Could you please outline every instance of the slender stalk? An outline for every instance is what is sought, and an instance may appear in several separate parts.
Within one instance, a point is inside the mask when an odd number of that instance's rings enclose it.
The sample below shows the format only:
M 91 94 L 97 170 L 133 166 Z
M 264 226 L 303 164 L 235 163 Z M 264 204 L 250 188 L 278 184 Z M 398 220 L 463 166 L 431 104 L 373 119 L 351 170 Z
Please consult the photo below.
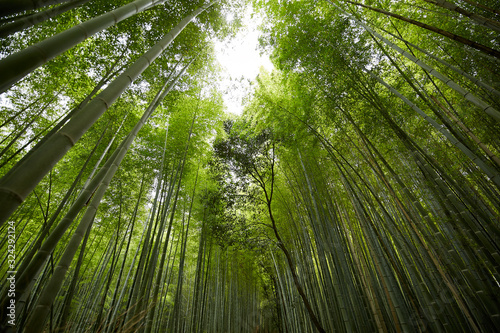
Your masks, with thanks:
M 67 11 L 75 8 L 79 6 L 88 2 L 90 0 L 76 0 L 66 3 L 55 8 L 50 9 L 37 13 L 31 15 L 26 17 L 21 17 L 12 22 L 10 22 L 4 25 L 0 26 L 0 38 L 4 38 L 15 33 L 36 25 L 41 23 L 47 20 L 55 17 Z
M 359 3 L 348 0 L 342 0 L 347 3 L 348 3 L 380 13 L 392 17 L 396 18 L 403 21 L 425 29 L 434 32 L 463 44 L 469 46 L 478 50 L 484 53 L 500 59 L 500 51 L 491 48 L 458 35 L 449 32 L 439 28 L 411 19 L 405 17 L 401 15 L 395 14 L 388 11 L 376 8 Z M 327 1 L 331 2 L 330 0 Z
M 71 0 L 0 0 L 0 16 L 6 16 L 18 13 L 24 12 L 24 11 L 36 9 L 47 6 L 67 2 Z
M 186 17 L 161 40 L 142 56 L 138 59 L 124 72 L 111 83 L 94 99 L 75 115 L 71 119 L 59 132 L 52 136 L 28 158 L 11 173 L 6 174 L 0 181 L 0 226 L 4 224 L 17 207 L 24 201 L 27 196 L 48 172 L 100 117 L 138 76 L 156 59 L 175 38 L 194 18 L 210 7 L 213 3 L 202 6 Z M 36 164 L 39 168 L 31 168 Z
M 164 0 L 137 0 L 126 5 L 85 22 L 49 38 L 0 60 L 0 70 L 3 74 L 0 80 L 0 93 L 5 91 L 25 76 L 40 66 L 78 44 L 91 36 L 132 16 L 146 9 L 151 5 L 155 5 L 164 2 Z

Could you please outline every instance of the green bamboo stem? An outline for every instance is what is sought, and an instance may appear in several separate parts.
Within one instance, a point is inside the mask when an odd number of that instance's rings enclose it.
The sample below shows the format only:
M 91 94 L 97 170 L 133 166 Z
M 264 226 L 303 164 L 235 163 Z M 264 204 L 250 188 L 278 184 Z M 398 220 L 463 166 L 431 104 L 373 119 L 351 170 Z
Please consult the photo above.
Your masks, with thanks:
M 59 6 L 55 8 L 50 9 L 37 13 L 31 15 L 26 17 L 21 17 L 12 22 L 0 26 L 0 38 L 4 38 L 15 33 L 36 25 L 49 19 L 57 16 L 67 11 L 77 7 L 89 1 L 90 0 L 75 0 Z
M 164 2 L 164 0 L 137 0 L 128 4 L 78 25 L 29 47 L 0 60 L 0 70 L 3 74 L 0 80 L 0 93 L 5 91 L 25 76 L 40 66 L 78 44 L 93 35 L 130 17 L 147 9 L 150 5 Z
M 71 0 L 0 0 L 0 16 L 6 16 L 14 14 L 23 12 L 24 11 L 36 9 L 47 6 L 67 2 Z
M 83 135 L 92 125 L 142 72 L 157 58 L 180 32 L 198 15 L 214 4 L 210 3 L 202 6 L 186 17 L 161 40 L 135 62 L 77 114 L 57 133 L 51 137 L 28 158 L 11 173 L 4 176 L 0 181 L 0 226 L 4 223 L 19 205 L 24 201 L 27 196 L 40 181 L 65 154 Z M 37 165 L 37 168 L 32 168 L 31 165 Z
M 331 1 L 328 1 L 331 3 L 337 8 L 343 11 L 347 15 L 357 22 L 372 35 L 375 36 L 390 47 L 404 56 L 425 70 L 431 75 L 437 78 L 446 84 L 446 85 L 477 106 L 484 112 L 494 118 L 495 120 L 500 122 L 500 112 L 490 105 L 475 96 L 470 92 L 463 88 L 452 80 L 437 71 L 433 68 L 411 54 L 405 51 L 376 32 L 365 24 L 359 19 L 341 9 Z
M 500 92 L 491 86 L 477 78 L 469 74 L 463 70 L 452 65 L 439 57 L 438 57 L 414 44 L 404 39 L 389 32 L 382 28 L 381 30 L 415 49 L 423 53 L 427 56 L 437 61 L 458 74 L 463 76 L 475 84 L 479 86 L 489 92 L 496 95 L 496 96 L 500 97 Z
M 84 215 L 66 248 L 50 280 L 40 296 L 36 306 L 30 316 L 26 325 L 26 330 L 35 333 L 40 332 L 44 327 L 45 322 L 51 306 L 61 286 L 67 271 L 72 260 L 86 231 L 92 223 L 100 202 L 111 180 L 137 134 L 151 114 L 149 108 L 144 114 L 140 121 L 128 137 L 106 174 L 101 184 L 97 189 Z
M 477 144 L 495 164 L 500 168 L 500 158 L 495 155 L 483 142 L 482 143 L 478 137 L 467 127 L 453 114 L 434 96 L 431 96 L 432 99 L 456 124 Z
M 405 17 L 401 15 L 395 14 L 388 11 L 376 8 L 359 3 L 348 0 L 342 0 L 345 2 L 368 9 L 375 12 L 381 13 L 388 16 L 396 18 L 403 21 L 419 27 L 436 33 L 478 50 L 484 53 L 492 56 L 496 58 L 500 58 L 500 51 L 491 48 L 476 42 L 463 37 L 421 22 L 411 19 Z M 327 0 L 331 3 L 333 3 L 329 0 Z
M 500 176 L 498 172 L 486 164 L 475 154 L 471 151 L 464 145 L 455 138 L 454 138 L 450 132 L 441 126 L 434 120 L 428 116 L 415 104 L 409 100 L 395 89 L 384 81 L 379 77 L 371 72 L 369 72 L 370 75 L 387 88 L 394 94 L 400 98 L 403 102 L 409 106 L 415 111 L 422 117 L 438 131 L 444 135 L 452 144 L 458 148 L 478 166 L 500 189 Z
M 496 31 L 496 32 L 500 32 L 500 23 L 477 14 L 470 12 L 465 9 L 460 7 L 455 4 L 445 0 L 424 0 L 424 1 L 435 5 L 458 13 L 469 18 L 469 19 L 475 23 L 486 27 Z

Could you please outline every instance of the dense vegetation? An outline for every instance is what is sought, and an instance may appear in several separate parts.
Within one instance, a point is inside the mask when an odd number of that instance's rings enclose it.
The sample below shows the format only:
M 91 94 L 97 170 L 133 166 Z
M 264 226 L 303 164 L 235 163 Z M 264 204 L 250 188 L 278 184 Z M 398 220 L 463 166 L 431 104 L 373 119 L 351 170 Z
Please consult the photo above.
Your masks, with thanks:
M 0 246 L 2 250 L 0 307 L 2 332 L 496 332 L 500 331 L 500 4 L 497 0 L 339 1 L 295 1 L 261 0 L 248 1 L 80 0 L 25 1 L 0 0 Z M 271 56 L 276 69 L 270 73 L 262 70 L 245 102 L 245 110 L 241 117 L 225 113 L 213 48 L 214 40 L 230 38 L 238 31 L 245 8 L 251 5 L 264 16 L 260 44 Z

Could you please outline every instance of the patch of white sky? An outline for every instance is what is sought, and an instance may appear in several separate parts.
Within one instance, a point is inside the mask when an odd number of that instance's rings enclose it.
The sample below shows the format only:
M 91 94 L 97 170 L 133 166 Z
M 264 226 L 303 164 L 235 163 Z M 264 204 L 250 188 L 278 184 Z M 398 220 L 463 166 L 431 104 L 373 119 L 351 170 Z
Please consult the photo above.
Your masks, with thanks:
M 223 94 L 224 103 L 228 112 L 239 115 L 243 112 L 244 104 L 243 106 L 244 99 L 251 91 L 251 83 L 257 76 L 260 72 L 262 66 L 266 71 L 271 72 L 274 67 L 269 58 L 269 54 L 261 54 L 258 45 L 258 40 L 260 33 L 258 27 L 262 21 L 262 17 L 249 6 L 246 11 L 243 18 L 243 27 L 237 32 L 236 36 L 228 40 L 215 42 L 215 51 L 217 60 L 222 68 L 221 79 L 219 82 L 219 87 Z M 232 21 L 232 15 L 229 13 L 226 19 Z

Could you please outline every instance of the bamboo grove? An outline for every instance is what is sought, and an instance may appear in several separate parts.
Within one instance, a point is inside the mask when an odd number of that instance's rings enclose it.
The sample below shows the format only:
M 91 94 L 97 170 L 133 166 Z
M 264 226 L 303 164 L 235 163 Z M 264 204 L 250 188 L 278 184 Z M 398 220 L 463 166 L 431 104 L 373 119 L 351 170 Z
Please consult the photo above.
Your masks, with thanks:
M 309 0 L 296 1 L 66 0 L 36 1 L 0 0 L 0 246 L 2 250 L 0 304 L 1 332 L 500 332 L 500 5 L 494 0 L 349 1 Z M 239 116 L 225 113 L 213 41 L 231 38 L 241 29 L 241 20 L 248 6 L 264 16 L 259 46 L 271 55 L 275 68 L 271 73 L 262 69 L 245 101 L 245 111 Z

